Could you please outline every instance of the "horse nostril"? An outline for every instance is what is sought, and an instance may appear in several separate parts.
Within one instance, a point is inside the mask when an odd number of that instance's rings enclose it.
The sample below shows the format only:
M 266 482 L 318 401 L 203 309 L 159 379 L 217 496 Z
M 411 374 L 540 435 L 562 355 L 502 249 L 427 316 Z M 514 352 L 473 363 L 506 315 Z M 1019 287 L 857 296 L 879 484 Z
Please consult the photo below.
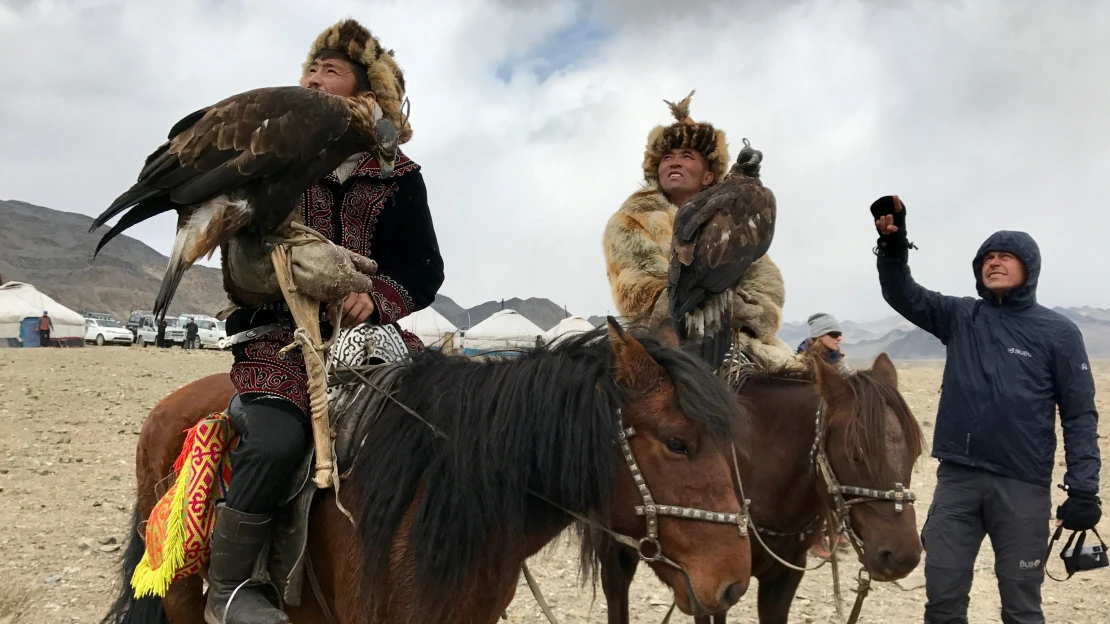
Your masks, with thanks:
M 877 554 L 881 569 L 888 571 L 894 571 L 895 558 L 894 553 L 890 550 L 882 550 Z
M 730 607 L 733 606 L 739 602 L 745 592 L 745 588 L 738 582 L 730 585 L 725 591 L 722 597 L 722 602 Z

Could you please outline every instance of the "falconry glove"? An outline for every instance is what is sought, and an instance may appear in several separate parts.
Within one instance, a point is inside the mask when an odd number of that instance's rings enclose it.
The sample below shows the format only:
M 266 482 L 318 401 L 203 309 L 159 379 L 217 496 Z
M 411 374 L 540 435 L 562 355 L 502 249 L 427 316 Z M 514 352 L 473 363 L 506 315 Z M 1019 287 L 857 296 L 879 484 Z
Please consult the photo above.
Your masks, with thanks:
M 908 249 L 912 248 L 917 249 L 916 245 L 908 240 L 906 228 L 906 206 L 897 196 L 884 196 L 873 203 L 870 208 L 874 220 L 889 215 L 893 217 L 893 225 L 897 227 L 897 231 L 891 234 L 885 234 L 876 227 L 879 234 L 875 251 L 876 255 L 899 258 L 904 259 L 908 257 Z
M 1084 531 L 1094 528 L 1101 519 L 1101 503 L 1097 495 L 1092 493 L 1065 488 L 1068 494 L 1067 500 L 1056 509 L 1056 517 L 1063 522 L 1062 526 L 1065 530 Z

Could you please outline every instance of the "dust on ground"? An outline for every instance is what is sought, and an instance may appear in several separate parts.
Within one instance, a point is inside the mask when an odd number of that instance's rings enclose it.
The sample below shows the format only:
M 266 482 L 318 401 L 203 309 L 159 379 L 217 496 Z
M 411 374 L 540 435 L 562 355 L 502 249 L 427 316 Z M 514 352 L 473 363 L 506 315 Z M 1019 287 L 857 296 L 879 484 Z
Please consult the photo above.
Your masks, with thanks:
M 165 395 L 188 382 L 230 367 L 230 355 L 219 352 L 110 347 L 74 349 L 4 349 L 0 358 L 0 624 L 98 622 L 118 592 L 117 565 L 134 497 L 134 457 L 137 434 L 148 411 Z M 579 583 L 575 548 L 564 542 L 535 556 L 529 564 L 562 623 L 605 622 L 605 598 Z M 1105 621 L 1103 610 L 1110 587 L 1110 570 L 1079 574 L 1066 583 L 1045 582 L 1043 591 L 1046 620 L 1086 624 Z M 900 584 L 876 583 L 864 606 L 861 622 L 920 621 L 925 598 L 920 568 Z M 930 438 L 938 399 L 942 364 L 936 362 L 899 363 L 901 390 Z M 792 609 L 792 622 L 836 622 L 830 574 L 827 567 L 806 575 Z M 999 603 L 989 542 L 985 542 L 978 559 L 969 615 L 972 622 L 998 622 Z M 632 622 L 660 622 L 670 604 L 670 593 L 642 566 L 631 591 Z M 935 483 L 936 461 L 925 456 L 917 465 L 912 486 L 919 496 L 917 520 L 922 523 Z M 508 614 L 508 622 L 546 623 L 523 581 Z M 1100 414 L 1110 414 L 1110 362 L 1094 362 Z M 754 621 L 755 585 L 730 615 L 730 621 Z M 841 567 L 842 585 L 850 602 L 856 568 L 847 561 Z M 1110 426 L 1105 418 L 1100 426 L 1102 456 L 1110 459 Z M 1056 481 L 1064 471 L 1062 443 L 1058 445 Z M 1048 569 L 1061 576 L 1063 566 L 1054 553 Z M 1099 526 L 1103 535 L 1110 535 L 1110 517 Z M 1062 502 L 1062 492 L 1053 488 L 1054 506 Z M 1102 483 L 1110 483 L 1110 469 L 1103 467 Z

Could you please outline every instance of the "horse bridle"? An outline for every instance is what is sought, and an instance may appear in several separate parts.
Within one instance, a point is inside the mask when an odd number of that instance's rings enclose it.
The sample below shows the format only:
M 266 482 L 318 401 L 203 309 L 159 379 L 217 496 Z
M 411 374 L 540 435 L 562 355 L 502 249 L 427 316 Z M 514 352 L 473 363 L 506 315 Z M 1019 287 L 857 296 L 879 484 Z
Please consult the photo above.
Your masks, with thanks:
M 644 504 L 635 507 L 636 516 L 645 516 L 647 535 L 636 543 L 635 547 L 641 559 L 647 562 L 660 561 L 678 567 L 662 554 L 662 549 L 658 539 L 658 517 L 663 516 L 714 523 L 737 525 L 739 537 L 746 537 L 748 521 L 744 503 L 739 513 L 719 512 L 669 505 L 660 505 L 656 504 L 633 454 L 629 440 L 636 433 L 633 427 L 624 427 L 619 408 L 617 415 L 618 433 L 618 442 Z M 650 544 L 656 552 L 653 556 L 646 556 L 642 547 L 646 544 Z
M 903 484 L 896 482 L 892 490 L 880 490 L 841 485 L 837 478 L 825 451 L 823 422 L 825 403 L 822 399 L 816 411 L 816 433 L 810 456 L 820 479 L 825 483 L 827 493 L 832 497 L 840 530 L 846 534 L 860 558 L 864 557 L 864 542 L 853 527 L 850 517 L 851 506 L 864 503 L 883 502 L 893 502 L 896 513 L 902 513 L 905 504 L 913 504 L 917 496 L 911 491 L 904 488 Z M 854 497 L 847 500 L 846 496 Z

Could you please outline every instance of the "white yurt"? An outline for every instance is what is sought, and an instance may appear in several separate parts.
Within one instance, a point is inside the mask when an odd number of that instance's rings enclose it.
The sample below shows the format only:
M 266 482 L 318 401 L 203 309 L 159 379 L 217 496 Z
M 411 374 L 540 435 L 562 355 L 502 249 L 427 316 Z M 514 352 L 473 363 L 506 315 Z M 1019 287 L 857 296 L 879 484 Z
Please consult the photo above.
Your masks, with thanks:
M 84 346 L 84 338 L 86 330 L 84 317 L 58 303 L 29 284 L 12 281 L 0 286 L 0 347 L 23 347 L 39 346 L 38 323 L 44 311 L 52 318 L 53 328 L 50 338 L 53 344 L 68 346 Z
M 563 337 L 576 335 L 589 332 L 596 328 L 586 318 L 575 316 L 565 318 L 553 327 L 543 334 L 544 343 L 549 344 Z
M 466 331 L 463 346 L 465 355 L 477 355 L 505 351 L 501 355 L 515 355 L 514 351 L 535 347 L 537 336 L 542 336 L 544 331 L 539 327 L 515 310 L 507 309 L 497 312 Z
M 403 330 L 413 333 L 424 343 L 425 347 L 433 349 L 444 349 L 450 352 L 453 339 L 458 330 L 456 326 L 433 308 L 429 306 L 397 321 L 398 326 Z

